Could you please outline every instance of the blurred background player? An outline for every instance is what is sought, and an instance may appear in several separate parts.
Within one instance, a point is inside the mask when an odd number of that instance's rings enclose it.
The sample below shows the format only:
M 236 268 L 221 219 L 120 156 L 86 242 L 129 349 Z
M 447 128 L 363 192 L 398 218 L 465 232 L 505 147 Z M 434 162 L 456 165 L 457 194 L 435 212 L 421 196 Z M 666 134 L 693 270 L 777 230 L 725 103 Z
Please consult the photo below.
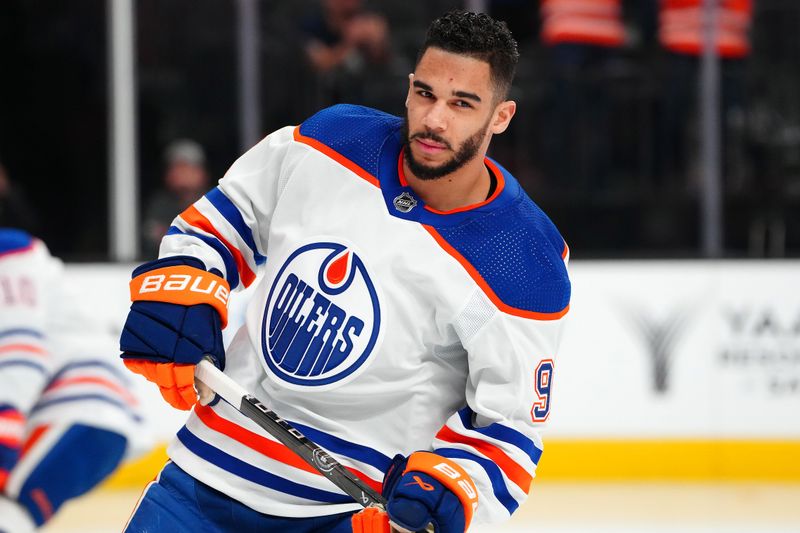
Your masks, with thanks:
M 62 280 L 62 264 L 51 256 L 43 243 L 20 230 L 0 227 L 0 533 L 19 533 L 32 531 L 46 523 L 65 502 L 90 490 L 112 472 L 121 462 L 141 421 L 134 398 L 129 391 L 129 380 L 109 355 L 116 350 L 108 332 L 101 331 L 91 314 L 80 310 L 80 296 L 69 293 Z

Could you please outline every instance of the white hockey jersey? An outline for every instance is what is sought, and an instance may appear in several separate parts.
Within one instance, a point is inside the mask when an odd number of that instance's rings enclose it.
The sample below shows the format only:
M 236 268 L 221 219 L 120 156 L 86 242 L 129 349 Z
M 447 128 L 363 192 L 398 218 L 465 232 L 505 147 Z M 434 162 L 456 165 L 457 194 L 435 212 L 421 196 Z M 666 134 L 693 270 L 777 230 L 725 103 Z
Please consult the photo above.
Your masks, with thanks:
M 566 244 L 553 225 L 508 172 L 487 157 L 486 164 L 499 181 L 496 191 L 486 202 L 444 213 L 426 206 L 407 185 L 402 172 L 402 119 L 367 108 L 343 105 L 321 111 L 298 127 L 287 127 L 273 133 L 236 161 L 217 187 L 176 218 L 161 246 L 160 256 L 188 255 L 200 258 L 208 269 L 218 269 L 234 288 L 257 283 L 245 323 L 228 348 L 225 372 L 379 491 L 392 456 L 430 449 L 459 463 L 473 478 L 480 492 L 475 522 L 502 522 L 525 500 L 542 450 L 539 430 L 549 415 L 554 360 L 570 296 Z M 211 407 L 197 407 L 167 451 L 174 462 L 196 478 L 265 514 L 299 517 L 338 513 L 359 508 L 350 498 L 223 401 Z
M 19 412 L 25 414 L 30 411 L 40 394 L 51 372 L 53 361 L 47 340 L 51 317 L 47 311 L 59 276 L 59 264 L 53 261 L 45 245 L 22 231 L 0 228 L 0 386 L 0 406 L 12 407 Z M 21 438 L 23 426 L 21 418 L 17 438 Z
M 26 431 L 38 426 L 47 426 L 54 423 L 81 422 L 127 435 L 141 430 L 138 402 L 130 393 L 130 376 L 113 356 L 118 351 L 115 339 L 94 317 L 95 313 L 83 306 L 80 297 L 64 281 L 62 262 L 51 255 L 43 242 L 20 230 L 0 227 L 0 441 L 11 447 L 19 445 Z

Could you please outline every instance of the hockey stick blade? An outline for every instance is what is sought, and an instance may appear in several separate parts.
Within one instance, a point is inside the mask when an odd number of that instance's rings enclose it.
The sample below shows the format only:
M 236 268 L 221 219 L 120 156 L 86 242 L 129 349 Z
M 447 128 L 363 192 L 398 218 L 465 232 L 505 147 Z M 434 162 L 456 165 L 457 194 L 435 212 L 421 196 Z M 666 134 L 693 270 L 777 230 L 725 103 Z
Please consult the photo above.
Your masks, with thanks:
M 313 442 L 250 394 L 242 387 L 206 359 L 196 365 L 195 378 L 207 386 L 227 402 L 286 446 L 352 498 L 364 507 L 377 507 L 385 511 L 386 499 L 349 471 L 323 449 Z

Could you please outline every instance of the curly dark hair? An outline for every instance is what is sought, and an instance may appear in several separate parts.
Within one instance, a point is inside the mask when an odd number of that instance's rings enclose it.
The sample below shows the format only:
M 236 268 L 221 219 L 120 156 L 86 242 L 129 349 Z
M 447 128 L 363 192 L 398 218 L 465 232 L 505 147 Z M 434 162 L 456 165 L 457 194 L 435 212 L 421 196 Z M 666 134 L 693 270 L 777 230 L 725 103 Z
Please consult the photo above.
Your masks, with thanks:
M 435 20 L 428 29 L 425 41 L 417 57 L 417 65 L 427 49 L 433 47 L 452 53 L 469 56 L 489 63 L 492 82 L 495 88 L 496 97 L 499 101 L 507 98 L 514 76 L 519 56 L 517 44 L 505 22 L 495 20 L 486 14 L 453 10 Z

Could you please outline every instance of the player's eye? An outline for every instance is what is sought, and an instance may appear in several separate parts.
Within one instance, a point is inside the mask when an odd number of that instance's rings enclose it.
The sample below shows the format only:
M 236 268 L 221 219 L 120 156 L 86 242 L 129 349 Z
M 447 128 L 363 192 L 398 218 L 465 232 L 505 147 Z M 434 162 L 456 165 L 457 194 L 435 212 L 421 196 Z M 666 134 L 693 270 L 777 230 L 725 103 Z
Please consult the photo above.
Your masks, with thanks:
M 458 100 L 453 104 L 457 107 L 466 108 L 471 108 L 474 106 L 468 102 L 464 100 Z
M 416 92 L 418 93 L 417 94 L 424 98 L 431 98 L 434 96 L 433 95 L 430 91 L 424 90 L 420 90 Z

